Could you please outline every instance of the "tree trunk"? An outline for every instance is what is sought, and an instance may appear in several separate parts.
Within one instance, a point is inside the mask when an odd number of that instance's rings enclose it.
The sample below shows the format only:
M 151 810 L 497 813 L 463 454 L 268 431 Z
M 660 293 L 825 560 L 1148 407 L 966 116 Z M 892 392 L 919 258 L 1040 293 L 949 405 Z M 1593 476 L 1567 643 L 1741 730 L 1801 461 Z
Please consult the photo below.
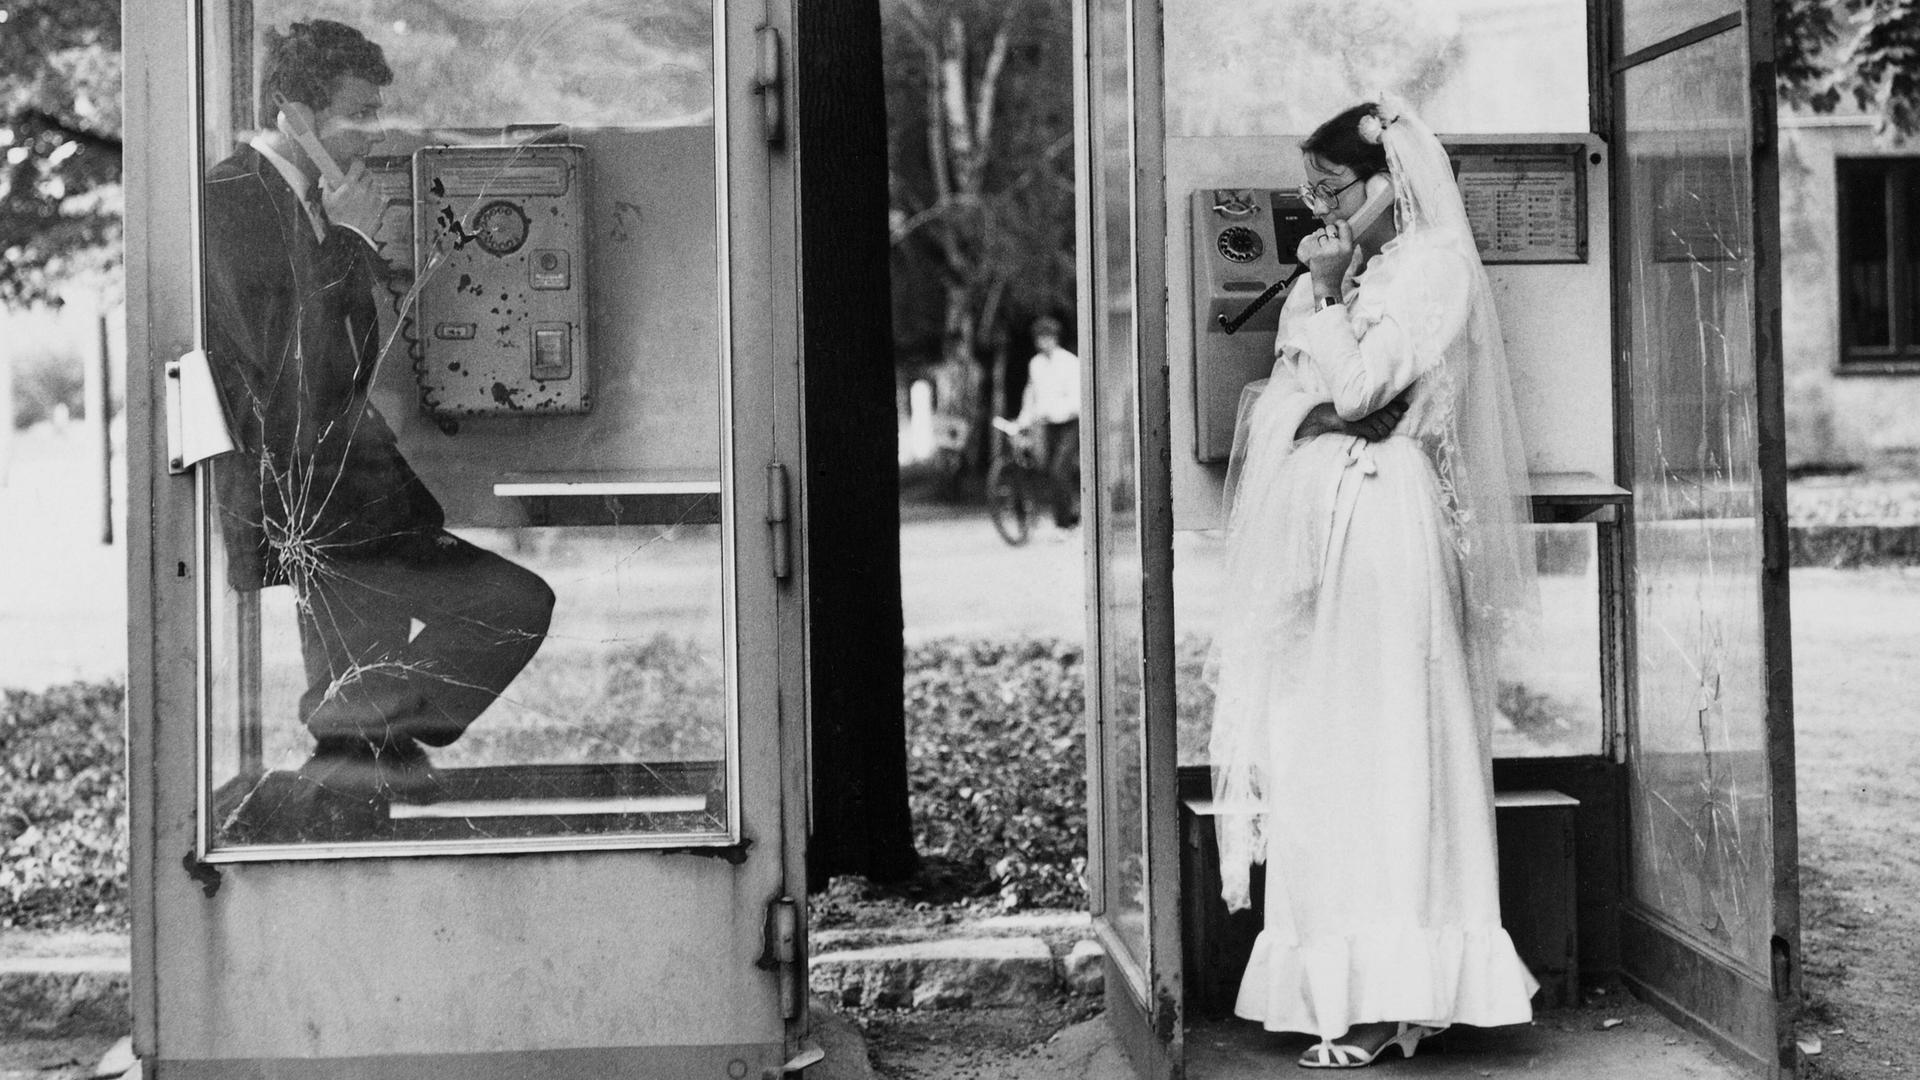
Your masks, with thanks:
M 801 0 L 794 18 L 799 145 L 828 151 L 800 156 L 802 338 L 808 551 L 806 604 L 809 622 L 812 821 L 808 858 L 809 887 L 820 888 L 833 875 L 860 874 L 878 880 L 902 880 L 918 868 L 909 808 L 904 703 L 904 652 L 899 561 L 898 469 L 887 224 L 887 150 L 882 101 L 880 27 L 876 0 Z

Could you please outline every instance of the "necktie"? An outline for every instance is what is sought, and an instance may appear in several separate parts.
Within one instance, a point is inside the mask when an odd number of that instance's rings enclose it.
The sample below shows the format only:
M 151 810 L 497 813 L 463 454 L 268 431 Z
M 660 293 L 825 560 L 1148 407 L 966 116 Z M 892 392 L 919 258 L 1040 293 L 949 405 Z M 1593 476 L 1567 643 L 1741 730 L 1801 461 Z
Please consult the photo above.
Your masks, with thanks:
M 308 185 L 303 199 L 316 234 L 316 238 L 324 240 L 329 229 L 330 223 L 321 196 L 318 182 L 316 181 Z

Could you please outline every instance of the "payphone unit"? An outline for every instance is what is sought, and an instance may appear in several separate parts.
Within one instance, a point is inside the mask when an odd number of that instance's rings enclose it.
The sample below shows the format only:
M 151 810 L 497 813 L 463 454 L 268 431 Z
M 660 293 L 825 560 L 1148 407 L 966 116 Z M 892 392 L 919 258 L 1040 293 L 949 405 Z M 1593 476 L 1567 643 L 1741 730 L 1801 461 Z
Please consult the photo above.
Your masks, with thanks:
M 1196 296 L 1195 354 L 1209 358 L 1195 372 L 1195 459 L 1203 463 L 1225 462 L 1231 450 L 1234 421 L 1241 392 L 1247 382 L 1264 377 L 1272 362 L 1272 342 L 1286 287 L 1301 268 L 1294 262 L 1297 245 L 1320 224 L 1298 192 L 1266 189 L 1208 188 L 1192 193 L 1192 238 Z
M 588 412 L 591 402 L 584 272 L 586 156 L 578 145 L 436 146 L 418 149 L 412 157 L 414 263 L 433 270 L 421 276 L 413 323 L 418 345 L 416 365 L 422 409 L 434 417 Z

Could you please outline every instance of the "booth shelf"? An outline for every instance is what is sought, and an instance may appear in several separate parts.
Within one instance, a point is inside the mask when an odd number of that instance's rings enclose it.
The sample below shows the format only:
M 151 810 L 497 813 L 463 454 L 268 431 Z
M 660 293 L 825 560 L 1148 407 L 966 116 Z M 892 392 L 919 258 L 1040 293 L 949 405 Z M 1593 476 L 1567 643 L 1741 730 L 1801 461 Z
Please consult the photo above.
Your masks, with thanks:
M 595 471 L 508 474 L 493 482 L 494 496 L 519 500 L 525 509 L 529 526 L 614 525 L 707 525 L 721 522 L 721 480 L 716 473 L 694 470 L 658 470 L 625 472 Z
M 1538 472 L 1529 474 L 1532 507 L 1536 524 L 1567 524 L 1587 522 L 1618 522 L 1621 509 L 1632 499 L 1631 492 L 1588 472 Z

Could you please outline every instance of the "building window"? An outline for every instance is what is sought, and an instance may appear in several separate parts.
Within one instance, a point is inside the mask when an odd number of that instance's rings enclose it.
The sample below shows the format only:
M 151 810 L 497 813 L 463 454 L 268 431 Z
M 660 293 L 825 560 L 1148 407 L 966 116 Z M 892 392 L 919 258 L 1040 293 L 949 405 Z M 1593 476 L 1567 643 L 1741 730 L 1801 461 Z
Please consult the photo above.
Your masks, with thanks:
M 1841 370 L 1852 372 L 1920 371 L 1920 157 L 1844 159 L 1837 162 L 1837 208 L 1839 239 Z

